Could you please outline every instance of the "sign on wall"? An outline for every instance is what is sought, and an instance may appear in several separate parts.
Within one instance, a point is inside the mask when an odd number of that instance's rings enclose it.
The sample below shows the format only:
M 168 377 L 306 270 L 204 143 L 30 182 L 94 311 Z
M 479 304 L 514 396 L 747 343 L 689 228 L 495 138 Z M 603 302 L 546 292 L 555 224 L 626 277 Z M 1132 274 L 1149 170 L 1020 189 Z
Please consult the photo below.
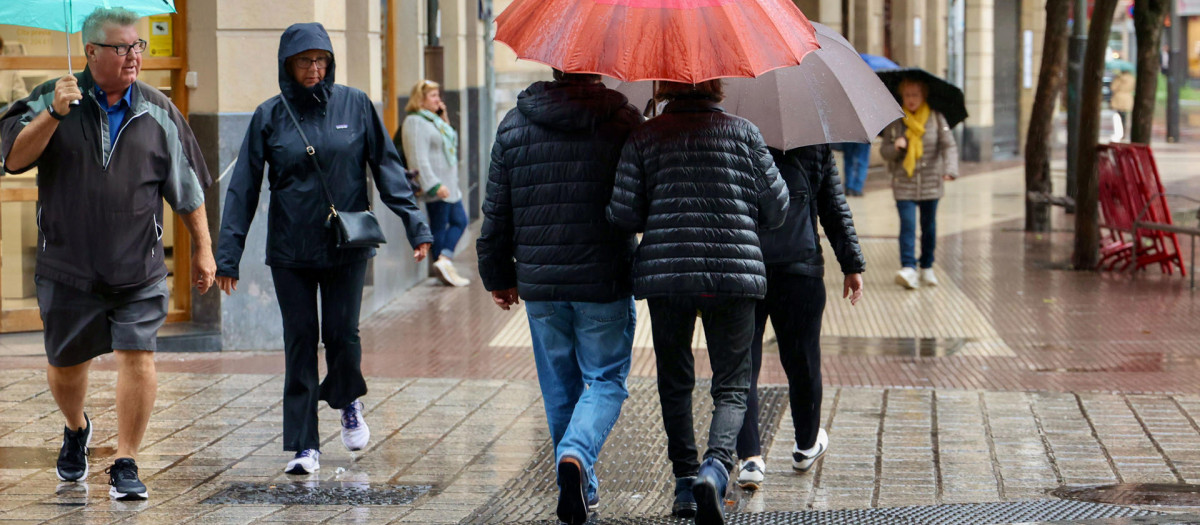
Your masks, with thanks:
M 1177 8 L 1177 14 L 1180 16 L 1200 16 L 1200 0 L 1178 0 Z
M 155 15 L 149 17 L 150 29 L 148 52 L 149 56 L 158 57 L 174 56 L 173 47 L 173 41 L 170 15 Z

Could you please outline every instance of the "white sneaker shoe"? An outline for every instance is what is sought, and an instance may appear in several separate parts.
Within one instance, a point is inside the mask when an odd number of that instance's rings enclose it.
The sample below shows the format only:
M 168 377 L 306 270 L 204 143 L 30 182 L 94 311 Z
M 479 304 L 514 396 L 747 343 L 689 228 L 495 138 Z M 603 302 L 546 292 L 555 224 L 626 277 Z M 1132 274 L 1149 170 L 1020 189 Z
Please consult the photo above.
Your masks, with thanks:
M 740 462 L 737 482 L 738 486 L 746 490 L 759 490 L 765 478 L 765 462 L 760 458 L 753 459 Z
M 801 472 L 806 472 L 811 469 L 817 460 L 824 455 L 828 447 L 829 437 L 824 429 L 819 429 L 816 442 L 812 448 L 805 450 L 799 450 L 798 445 L 794 445 L 793 454 L 793 468 Z
M 453 265 L 451 260 L 443 256 L 433 263 L 434 268 L 438 278 L 448 285 L 458 287 L 462 287 L 468 285 L 469 281 L 458 275 Z
M 913 290 L 919 288 L 919 279 L 917 269 L 909 267 L 903 267 L 897 274 L 895 278 L 895 283 L 907 289 Z
M 288 463 L 284 473 L 298 475 L 308 475 L 320 469 L 319 461 L 320 451 L 313 449 L 306 449 L 296 453 L 295 457 Z
M 347 407 L 341 410 L 341 422 L 342 426 L 341 435 L 344 446 L 350 451 L 358 451 L 363 449 L 367 445 L 370 435 L 370 430 L 363 417 L 362 413 L 364 406 L 361 401 L 356 400 Z
M 470 280 L 462 276 L 457 272 L 457 268 L 453 265 L 451 260 L 447 265 L 447 269 L 450 275 L 450 280 L 453 286 L 460 287 L 469 285 Z
M 925 269 L 920 269 L 920 279 L 921 283 L 927 286 L 937 286 L 939 283 L 937 278 L 932 268 Z

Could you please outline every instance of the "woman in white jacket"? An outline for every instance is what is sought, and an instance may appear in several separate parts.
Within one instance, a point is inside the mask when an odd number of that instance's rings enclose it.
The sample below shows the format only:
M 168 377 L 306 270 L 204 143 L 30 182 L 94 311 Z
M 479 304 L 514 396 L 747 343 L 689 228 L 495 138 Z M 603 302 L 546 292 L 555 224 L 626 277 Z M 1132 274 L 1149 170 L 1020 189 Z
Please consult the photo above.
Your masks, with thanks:
M 436 258 L 432 266 L 438 277 L 447 284 L 454 286 L 466 286 L 470 282 L 458 273 L 452 263 L 456 247 L 469 222 L 463 205 L 458 175 L 458 144 L 457 133 L 447 121 L 447 109 L 440 96 L 440 87 L 436 82 L 424 80 L 414 85 L 406 108 L 407 116 L 403 122 L 401 132 L 403 150 L 410 170 L 418 170 L 418 182 L 425 199 L 434 241 L 431 255 Z

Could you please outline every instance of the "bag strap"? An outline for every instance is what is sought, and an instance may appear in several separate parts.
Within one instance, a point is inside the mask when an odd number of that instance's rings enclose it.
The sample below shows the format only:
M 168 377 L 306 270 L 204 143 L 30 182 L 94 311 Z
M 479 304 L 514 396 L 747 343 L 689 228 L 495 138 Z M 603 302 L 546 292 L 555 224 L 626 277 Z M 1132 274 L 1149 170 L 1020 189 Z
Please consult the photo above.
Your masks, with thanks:
M 306 146 L 306 152 L 316 171 L 321 186 L 329 203 L 329 208 L 331 212 L 330 217 L 337 217 L 337 211 L 335 207 L 333 198 L 326 181 L 324 171 L 321 167 L 316 157 L 316 152 L 314 148 L 311 144 L 302 128 L 294 112 L 284 96 L 280 94 L 280 99 Z

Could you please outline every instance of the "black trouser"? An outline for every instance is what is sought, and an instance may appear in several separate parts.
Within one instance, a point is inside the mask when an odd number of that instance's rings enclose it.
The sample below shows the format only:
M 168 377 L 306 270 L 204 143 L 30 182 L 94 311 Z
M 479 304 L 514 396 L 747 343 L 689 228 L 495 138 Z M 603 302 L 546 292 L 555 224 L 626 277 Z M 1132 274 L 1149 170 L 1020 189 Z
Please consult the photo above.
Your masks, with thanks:
M 705 459 L 714 458 L 723 463 L 727 470 L 732 470 L 734 463 L 734 447 L 746 408 L 745 401 L 750 384 L 751 364 L 749 349 L 754 327 L 754 299 L 702 297 L 649 298 L 649 305 L 657 366 L 657 379 L 664 424 L 668 439 L 668 454 L 676 477 L 695 476 L 700 466 L 693 428 L 692 394 L 695 383 L 694 360 L 692 346 L 697 310 L 701 314 L 713 376 L 711 390 L 714 407 Z
M 756 332 L 752 346 L 753 373 L 744 421 L 737 443 L 738 458 L 745 458 L 762 455 L 757 387 L 762 361 L 762 348 L 766 322 L 769 315 L 777 337 L 780 359 L 788 379 L 791 409 L 796 443 L 801 449 L 811 448 L 815 443 L 820 424 L 821 404 L 823 395 L 820 366 L 820 335 L 823 312 L 826 302 L 826 292 L 823 279 L 775 271 L 768 268 L 768 292 L 766 298 L 756 305 Z
M 361 370 L 361 344 L 358 331 L 358 324 L 367 263 L 362 261 L 329 268 L 292 268 L 272 267 L 272 274 L 283 321 L 286 368 L 284 383 L 283 427 L 284 451 L 319 449 L 320 441 L 317 410 L 319 400 L 325 400 L 333 409 L 343 409 L 368 392 Z M 317 343 L 324 340 L 327 371 L 326 379 L 318 383 Z M 318 315 L 317 295 L 320 291 L 320 319 Z

